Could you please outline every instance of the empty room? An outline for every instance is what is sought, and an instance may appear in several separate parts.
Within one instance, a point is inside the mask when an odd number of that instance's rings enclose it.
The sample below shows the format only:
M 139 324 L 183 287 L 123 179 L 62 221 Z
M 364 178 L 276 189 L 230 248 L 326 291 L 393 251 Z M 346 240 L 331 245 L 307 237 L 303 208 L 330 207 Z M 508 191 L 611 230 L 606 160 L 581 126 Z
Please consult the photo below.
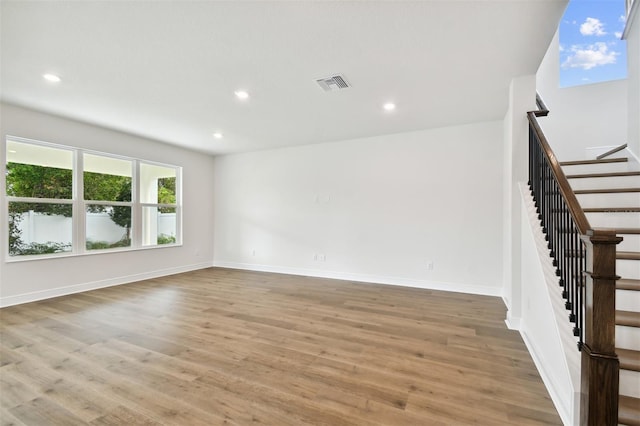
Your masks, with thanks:
M 609 425 L 640 425 L 640 123 L 640 23 L 638 2 L 620 0 L 611 16 L 579 9 L 567 0 L 442 1 L 1 1 L 0 6 L 0 157 L 6 170 L 0 176 L 0 415 L 1 425 Z M 625 76 L 565 87 L 566 72 L 599 72 L 616 64 Z M 564 38 L 572 28 L 592 44 L 568 44 Z

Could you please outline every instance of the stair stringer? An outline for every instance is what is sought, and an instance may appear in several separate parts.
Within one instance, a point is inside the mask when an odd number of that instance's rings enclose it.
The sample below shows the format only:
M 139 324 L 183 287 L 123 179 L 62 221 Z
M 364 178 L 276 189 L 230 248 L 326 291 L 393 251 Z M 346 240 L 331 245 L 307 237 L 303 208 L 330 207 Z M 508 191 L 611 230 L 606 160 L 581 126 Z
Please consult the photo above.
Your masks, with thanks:
M 522 316 L 519 330 L 560 416 L 566 426 L 578 426 L 580 419 L 580 353 L 577 348 L 577 338 L 573 336 L 572 325 L 568 319 L 568 312 L 565 308 L 554 267 L 552 263 L 529 188 L 522 182 L 520 188 L 522 205 L 521 232 L 521 257 Z

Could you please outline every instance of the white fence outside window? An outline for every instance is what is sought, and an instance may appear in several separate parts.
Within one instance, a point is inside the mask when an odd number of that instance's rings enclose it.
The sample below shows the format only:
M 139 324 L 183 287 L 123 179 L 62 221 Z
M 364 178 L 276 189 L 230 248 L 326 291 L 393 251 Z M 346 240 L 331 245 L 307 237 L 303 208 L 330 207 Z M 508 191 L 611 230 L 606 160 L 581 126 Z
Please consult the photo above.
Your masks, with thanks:
M 52 241 L 71 241 L 72 229 L 72 218 L 59 215 L 47 215 L 30 211 L 20 215 L 18 228 L 21 232 L 20 239 L 24 244 L 39 243 L 43 244 Z M 113 222 L 107 213 L 86 213 L 87 228 L 90 232 L 90 240 L 95 241 L 102 241 L 112 244 L 120 240 L 126 236 L 126 229 Z M 176 213 L 159 213 L 157 219 L 158 228 L 157 235 L 162 235 L 175 237 L 176 223 Z

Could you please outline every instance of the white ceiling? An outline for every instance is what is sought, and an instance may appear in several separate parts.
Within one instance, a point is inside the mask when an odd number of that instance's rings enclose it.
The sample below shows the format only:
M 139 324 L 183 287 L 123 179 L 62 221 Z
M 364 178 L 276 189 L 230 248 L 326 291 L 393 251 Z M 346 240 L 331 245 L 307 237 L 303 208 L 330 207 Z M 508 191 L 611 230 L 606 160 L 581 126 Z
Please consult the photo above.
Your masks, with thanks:
M 567 0 L 431 1 L 1 1 L 1 100 L 215 154 L 333 141 L 503 118 L 507 108 L 510 78 L 535 73 L 558 24 Z M 354 87 L 338 92 L 323 92 L 314 79 L 342 72 Z M 41 79 L 46 72 L 58 74 L 63 81 L 56 85 Z M 244 103 L 233 96 L 235 90 L 246 89 L 252 97 Z M 390 114 L 381 108 L 384 102 L 394 101 L 398 108 Z M 216 130 L 225 134 L 221 140 L 211 137 Z

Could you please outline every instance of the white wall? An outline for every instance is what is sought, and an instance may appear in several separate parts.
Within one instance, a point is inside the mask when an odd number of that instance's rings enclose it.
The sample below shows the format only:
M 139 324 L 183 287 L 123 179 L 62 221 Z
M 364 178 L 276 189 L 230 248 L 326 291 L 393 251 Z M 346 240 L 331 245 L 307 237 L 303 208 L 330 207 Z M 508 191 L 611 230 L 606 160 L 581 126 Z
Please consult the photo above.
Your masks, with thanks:
M 635 154 L 636 158 L 640 158 L 640 4 L 637 0 L 632 9 L 633 17 L 629 17 L 630 26 L 627 31 L 626 38 L 627 42 L 628 78 L 628 126 L 627 141 L 629 149 Z
M 568 312 L 565 308 L 555 271 L 537 215 L 536 208 L 526 184 L 520 184 L 520 200 L 522 204 L 521 229 L 521 262 L 520 279 L 522 283 L 520 332 L 556 407 L 565 425 L 579 425 L 580 379 L 580 353 L 577 348 L 577 338 L 572 335 L 572 325 L 568 320 Z
M 497 295 L 502 291 L 502 122 L 490 122 L 448 128 L 218 157 L 215 161 L 215 250 L 214 265 L 445 289 Z
M 504 150 L 503 171 L 504 175 L 503 182 L 504 188 L 502 196 L 505 219 L 503 223 L 503 278 L 504 286 L 503 297 L 508 309 L 506 322 L 510 329 L 518 329 L 521 313 L 521 276 L 520 272 L 521 264 L 520 256 L 521 246 L 521 206 L 518 184 L 528 181 L 528 147 L 529 125 L 526 112 L 535 109 L 535 76 L 529 75 L 515 78 L 511 81 L 509 89 L 509 105 L 503 121 L 503 142 Z
M 103 254 L 13 262 L 6 262 L 7 225 L 0 226 L 0 304 L 7 305 L 146 278 L 211 266 L 213 257 L 213 157 L 146 139 L 2 103 L 0 112 L 2 141 L 0 158 L 4 159 L 6 135 L 17 136 L 178 165 L 183 167 L 183 246 Z M 0 211 L 0 224 L 6 224 L 6 200 L 2 191 L 2 207 Z M 0 185 L 4 189 L 5 182 L 2 174 Z
M 616 146 L 627 143 L 627 122 L 628 84 L 626 79 L 566 88 L 559 88 L 559 37 L 557 31 L 538 70 L 536 81 L 537 88 L 551 113 L 547 116 L 538 120 L 556 156 L 562 161 L 586 158 L 585 147 Z

